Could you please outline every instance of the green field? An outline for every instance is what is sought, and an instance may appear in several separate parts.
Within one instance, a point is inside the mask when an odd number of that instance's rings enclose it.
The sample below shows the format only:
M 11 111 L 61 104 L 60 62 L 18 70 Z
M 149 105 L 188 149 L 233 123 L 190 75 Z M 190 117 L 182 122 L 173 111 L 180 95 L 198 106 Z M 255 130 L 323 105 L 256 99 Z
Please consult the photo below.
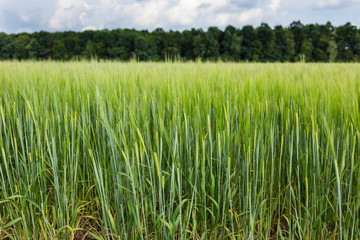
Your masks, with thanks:
M 247 64 L 201 63 L 35 62 L 0 62 L 0 239 L 263 239 L 360 239 L 360 117 L 359 113 L 360 89 L 360 64 Z

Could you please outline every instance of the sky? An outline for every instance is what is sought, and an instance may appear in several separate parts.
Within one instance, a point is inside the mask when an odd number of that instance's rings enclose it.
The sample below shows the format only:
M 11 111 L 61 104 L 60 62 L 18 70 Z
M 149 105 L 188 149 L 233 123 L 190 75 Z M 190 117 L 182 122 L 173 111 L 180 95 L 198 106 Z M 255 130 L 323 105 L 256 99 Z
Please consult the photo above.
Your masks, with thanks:
M 263 21 L 271 26 L 279 25 L 288 26 L 293 20 L 300 20 L 303 24 L 314 23 L 324 24 L 329 21 L 336 26 L 349 22 L 360 27 L 360 0 L 236 0 L 113 0 L 0 0 L 0 32 L 13 33 L 41 31 L 78 31 L 102 29 L 133 28 L 140 30 L 146 29 L 150 31 L 160 27 L 166 30 L 181 30 L 193 28 L 201 28 L 206 29 L 210 26 L 216 26 L 222 29 L 229 25 L 240 27 L 247 25 L 259 26 Z

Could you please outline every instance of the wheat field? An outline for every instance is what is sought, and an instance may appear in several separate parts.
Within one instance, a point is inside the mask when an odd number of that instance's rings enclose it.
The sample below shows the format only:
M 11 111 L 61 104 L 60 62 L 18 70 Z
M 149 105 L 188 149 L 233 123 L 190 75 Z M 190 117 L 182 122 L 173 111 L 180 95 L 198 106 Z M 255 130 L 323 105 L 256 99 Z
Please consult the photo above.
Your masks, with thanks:
M 360 239 L 360 118 L 359 111 L 360 89 L 360 64 L 310 64 L 300 63 L 270 64 L 193 63 L 81 62 L 0 62 L 0 239 Z

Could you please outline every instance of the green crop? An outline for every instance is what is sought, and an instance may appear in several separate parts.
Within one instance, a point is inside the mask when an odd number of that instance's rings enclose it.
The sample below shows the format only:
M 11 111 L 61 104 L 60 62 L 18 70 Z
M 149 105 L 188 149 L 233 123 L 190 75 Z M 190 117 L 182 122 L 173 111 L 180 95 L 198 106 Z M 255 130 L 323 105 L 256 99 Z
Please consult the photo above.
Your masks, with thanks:
M 255 64 L 202 63 L 35 62 L 0 62 L 0 239 L 241 239 L 358 239 L 360 235 L 360 118 L 359 114 L 360 86 L 360 66 L 355 64 Z

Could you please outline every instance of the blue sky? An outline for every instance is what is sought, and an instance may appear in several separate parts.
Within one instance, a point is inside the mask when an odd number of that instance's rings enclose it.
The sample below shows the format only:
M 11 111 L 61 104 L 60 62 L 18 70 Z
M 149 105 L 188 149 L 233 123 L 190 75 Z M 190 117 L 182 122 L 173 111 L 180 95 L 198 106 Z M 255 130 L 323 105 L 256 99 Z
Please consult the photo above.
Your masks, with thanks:
M 279 25 L 287 26 L 294 20 L 299 20 L 305 23 L 325 23 L 329 20 L 336 26 L 349 22 L 360 27 L 360 0 L 229 0 L 137 0 L 133 1 L 127 0 L 0 0 L 0 32 L 14 33 L 21 32 L 30 32 L 43 30 L 50 31 L 58 31 L 71 30 L 80 31 L 88 29 L 98 29 L 131 28 L 152 30 L 158 27 L 179 30 L 188 29 L 193 27 L 206 29 L 210 26 L 216 26 L 223 28 L 229 24 L 239 27 L 249 24 L 256 26 L 265 21 L 272 26 Z

